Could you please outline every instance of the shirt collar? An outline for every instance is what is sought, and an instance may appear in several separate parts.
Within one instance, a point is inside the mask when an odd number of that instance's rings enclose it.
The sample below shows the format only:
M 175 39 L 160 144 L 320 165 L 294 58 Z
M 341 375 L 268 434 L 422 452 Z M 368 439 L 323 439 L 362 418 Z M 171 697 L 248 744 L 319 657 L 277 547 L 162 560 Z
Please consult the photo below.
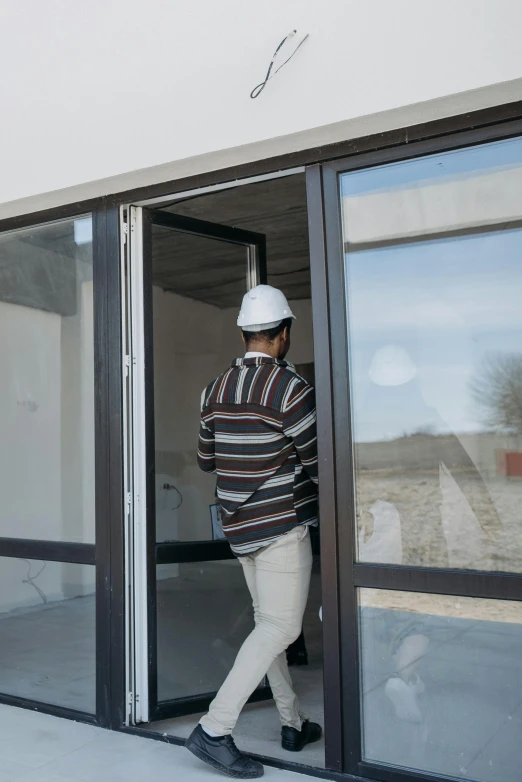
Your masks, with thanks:
M 286 360 L 282 360 L 269 356 L 266 354 L 254 352 L 249 352 L 242 358 L 233 359 L 232 367 L 251 366 L 260 366 L 264 364 L 275 364 L 289 369 L 293 372 L 296 372 L 295 367 L 292 363 Z
M 263 354 L 252 356 L 248 355 L 242 358 L 236 358 L 232 363 L 232 367 L 238 367 L 245 366 L 249 367 L 256 366 L 260 366 L 266 364 L 272 364 L 287 367 L 288 363 L 286 361 L 280 360 Z

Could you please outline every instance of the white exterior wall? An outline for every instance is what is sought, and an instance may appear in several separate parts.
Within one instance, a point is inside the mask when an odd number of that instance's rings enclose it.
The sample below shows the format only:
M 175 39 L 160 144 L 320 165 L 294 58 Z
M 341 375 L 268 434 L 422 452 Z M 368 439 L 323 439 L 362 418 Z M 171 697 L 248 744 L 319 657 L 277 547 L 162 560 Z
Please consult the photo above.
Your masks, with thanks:
M 520 48 L 522 5 L 518 0 L 314 0 L 266 0 L 262 4 L 237 0 L 83 0 L 3 0 L 0 31 L 1 107 L 3 119 L 0 130 L 0 218 L 110 192 L 166 180 L 273 155 L 520 99 L 522 80 Z M 288 44 L 288 54 L 300 36 L 309 33 L 309 40 L 256 101 L 249 98 L 250 90 L 262 80 L 276 45 L 294 27 L 299 36 Z

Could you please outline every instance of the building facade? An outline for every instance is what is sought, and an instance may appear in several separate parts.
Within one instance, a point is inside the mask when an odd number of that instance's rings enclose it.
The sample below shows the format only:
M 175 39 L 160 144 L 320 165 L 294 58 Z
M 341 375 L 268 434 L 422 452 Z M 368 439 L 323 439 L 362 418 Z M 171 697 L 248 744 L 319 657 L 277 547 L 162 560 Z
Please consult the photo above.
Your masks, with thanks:
M 265 280 L 284 289 L 297 316 L 291 359 L 316 388 L 320 463 L 320 536 L 304 633 L 309 664 L 294 669 L 309 714 L 325 722 L 325 742 L 290 762 L 279 746 L 269 689 L 262 681 L 239 728 L 238 741 L 267 762 L 325 778 L 397 781 L 450 778 L 492 782 L 519 780 L 522 756 L 517 739 L 522 723 L 522 307 L 522 78 L 518 41 L 522 12 L 518 2 L 343 2 L 212 3 L 108 2 L 77 7 L 55 0 L 47 4 L 7 2 L 0 49 L 6 78 L 0 186 L 0 306 L 2 371 L 0 701 L 179 743 L 217 690 L 251 624 L 248 598 L 238 565 L 221 535 L 213 481 L 195 463 L 200 392 L 241 350 L 234 319 L 244 290 Z M 278 43 L 292 30 L 273 66 L 289 61 L 253 100 Z

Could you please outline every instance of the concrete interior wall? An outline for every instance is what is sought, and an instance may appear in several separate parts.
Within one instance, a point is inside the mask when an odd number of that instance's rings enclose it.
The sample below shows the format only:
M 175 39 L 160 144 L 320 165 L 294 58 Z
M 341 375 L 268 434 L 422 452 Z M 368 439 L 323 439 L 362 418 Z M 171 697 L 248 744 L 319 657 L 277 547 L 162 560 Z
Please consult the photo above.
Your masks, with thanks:
M 9 120 L 0 126 L 1 217 L 14 213 L 7 202 L 95 181 L 101 183 L 81 191 L 84 198 L 281 153 L 382 131 L 514 100 L 520 95 L 520 31 L 522 24 L 522 4 L 513 0 L 395 0 L 323 0 L 268 0 L 261 6 L 229 0 L 199 0 L 195 4 L 177 0 L 109 0 L 77 4 L 61 0 L 3 0 L 0 34 L 0 69 L 10 77 L 1 83 L 2 112 Z M 310 33 L 306 43 L 256 100 L 249 99 L 252 89 L 262 81 L 277 44 L 296 27 L 299 33 L 285 45 L 280 58 L 286 57 L 305 34 Z M 79 200 L 80 191 L 58 200 L 63 203 Z M 140 178 L 130 173 L 159 166 Z M 257 151 L 246 147 L 269 142 Z

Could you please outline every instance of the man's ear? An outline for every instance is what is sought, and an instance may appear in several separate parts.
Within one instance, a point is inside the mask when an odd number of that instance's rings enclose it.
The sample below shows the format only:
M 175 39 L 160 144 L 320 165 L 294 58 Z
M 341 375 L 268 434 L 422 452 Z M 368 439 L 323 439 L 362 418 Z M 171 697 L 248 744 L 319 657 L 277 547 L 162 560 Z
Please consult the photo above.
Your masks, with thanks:
M 246 340 L 244 332 L 241 332 L 241 336 L 242 340 L 246 347 Z

